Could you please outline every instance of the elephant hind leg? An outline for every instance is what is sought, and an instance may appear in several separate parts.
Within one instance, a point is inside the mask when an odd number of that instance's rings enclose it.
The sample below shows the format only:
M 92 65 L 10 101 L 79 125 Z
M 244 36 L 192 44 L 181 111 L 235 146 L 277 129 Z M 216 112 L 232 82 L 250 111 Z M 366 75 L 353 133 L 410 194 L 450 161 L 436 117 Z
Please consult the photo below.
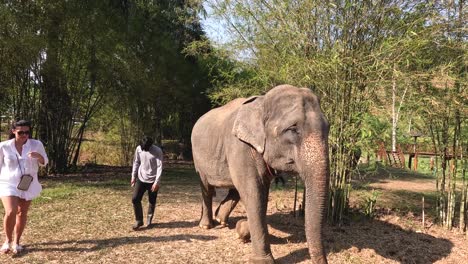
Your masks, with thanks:
M 206 177 L 200 175 L 201 180 L 200 183 L 202 194 L 203 201 L 202 202 L 202 210 L 201 217 L 199 225 L 200 227 L 205 229 L 209 229 L 213 227 L 213 222 L 212 201 L 215 189 L 205 181 Z
M 215 214 L 216 219 L 220 224 L 223 227 L 227 226 L 227 224 L 229 216 L 238 203 L 240 199 L 240 195 L 236 189 L 229 189 L 229 191 L 227 195 L 217 208 Z
M 245 219 L 240 219 L 236 224 L 236 228 L 237 238 L 241 240 L 244 243 L 246 243 L 250 241 L 250 232 L 247 220 Z

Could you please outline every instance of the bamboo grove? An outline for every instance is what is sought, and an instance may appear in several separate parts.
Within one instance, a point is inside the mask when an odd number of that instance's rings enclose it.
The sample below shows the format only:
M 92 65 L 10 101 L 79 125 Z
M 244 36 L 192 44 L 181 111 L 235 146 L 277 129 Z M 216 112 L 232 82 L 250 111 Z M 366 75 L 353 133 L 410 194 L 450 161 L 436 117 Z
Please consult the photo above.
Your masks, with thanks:
M 201 38 L 203 34 L 197 16 L 197 5 L 190 5 L 184 1 L 1 1 L 0 8 L 0 113 L 4 121 L 20 118 L 33 120 L 33 136 L 42 139 L 51 160 L 48 167 L 51 172 L 62 172 L 76 166 L 84 136 L 93 118 L 99 117 L 97 129 L 107 131 L 120 127 L 121 156 L 122 164 L 127 164 L 137 139 L 144 133 L 152 134 L 160 143 L 165 130 L 171 137 L 183 141 L 189 138 L 192 123 L 211 105 L 201 92 L 210 85 L 202 68 L 194 57 L 187 56 L 181 52 L 187 43 Z
M 214 14 L 228 26 L 230 35 L 223 48 L 239 59 L 244 74 L 251 78 L 235 79 L 218 85 L 211 95 L 218 99 L 223 97 L 227 100 L 237 96 L 264 92 L 266 87 L 272 87 L 277 84 L 288 83 L 309 87 L 321 95 L 323 108 L 331 122 L 330 143 L 331 177 L 329 219 L 334 222 L 340 222 L 347 209 L 353 171 L 361 150 L 374 152 L 378 143 L 387 139 L 391 136 L 384 123 L 393 123 L 394 139 L 403 137 L 397 129 L 399 122 L 410 123 L 415 128 L 432 133 L 434 140 L 433 145 L 438 154 L 438 184 L 440 221 L 450 228 L 455 216 L 459 215 L 461 229 L 466 229 L 466 142 L 467 138 L 465 121 L 467 100 L 466 85 L 466 30 L 463 26 L 464 16 L 463 1 L 364 1 L 342 0 L 333 1 L 219 0 L 208 1 Z M 452 153 L 455 158 L 451 160 L 450 171 L 447 165 L 447 153 Z M 463 180 L 461 193 L 456 186 Z M 447 80 L 443 87 L 436 83 Z M 460 208 L 458 214 L 454 213 L 455 208 Z M 393 115 L 386 115 L 393 108 Z M 429 108 L 428 101 L 433 103 Z

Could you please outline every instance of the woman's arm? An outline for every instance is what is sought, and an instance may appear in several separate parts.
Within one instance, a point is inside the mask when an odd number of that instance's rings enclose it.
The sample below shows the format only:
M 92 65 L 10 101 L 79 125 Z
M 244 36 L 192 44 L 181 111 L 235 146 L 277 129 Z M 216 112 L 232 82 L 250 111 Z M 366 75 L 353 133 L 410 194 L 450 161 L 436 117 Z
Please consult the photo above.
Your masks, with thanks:
M 3 151 L 3 145 L 4 144 L 0 143 L 0 169 L 3 165 L 4 156 Z
M 38 151 L 32 151 L 28 153 L 28 156 L 31 158 L 37 159 L 40 166 L 46 166 L 48 163 L 48 158 L 43 145 L 42 142 L 38 141 L 36 141 L 38 145 L 37 150 Z

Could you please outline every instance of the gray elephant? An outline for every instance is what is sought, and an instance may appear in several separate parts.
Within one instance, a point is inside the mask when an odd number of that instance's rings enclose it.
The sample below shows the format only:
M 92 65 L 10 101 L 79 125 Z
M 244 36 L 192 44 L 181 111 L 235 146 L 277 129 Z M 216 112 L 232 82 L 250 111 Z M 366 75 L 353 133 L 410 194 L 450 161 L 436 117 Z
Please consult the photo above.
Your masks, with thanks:
M 241 220 L 239 220 L 236 224 L 236 233 L 237 233 L 236 237 L 242 241 L 244 243 L 246 243 L 250 241 L 250 233 L 247 220 L 243 219 Z
M 306 88 L 299 88 L 288 85 L 281 85 L 272 89 L 263 96 L 236 99 L 221 107 L 211 110 L 200 118 L 194 126 L 191 139 L 195 167 L 200 176 L 203 201 L 200 226 L 204 228 L 213 228 L 212 199 L 215 187 L 230 188 L 229 193 L 218 208 L 216 217 L 225 224 L 232 210 L 241 198 L 245 206 L 254 254 L 250 258 L 251 263 L 274 263 L 268 238 L 266 217 L 269 189 L 274 170 L 299 173 L 305 184 L 306 194 L 305 231 L 310 255 L 313 263 L 327 263 L 322 240 L 322 230 L 327 202 L 329 178 L 328 139 L 329 125 L 321 109 L 318 97 Z

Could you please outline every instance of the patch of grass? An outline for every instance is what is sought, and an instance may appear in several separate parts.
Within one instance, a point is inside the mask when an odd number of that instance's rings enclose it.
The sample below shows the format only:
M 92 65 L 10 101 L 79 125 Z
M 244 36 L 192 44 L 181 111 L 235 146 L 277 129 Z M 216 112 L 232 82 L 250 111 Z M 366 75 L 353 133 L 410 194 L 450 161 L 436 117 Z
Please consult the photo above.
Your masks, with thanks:
M 127 164 L 122 164 L 122 154 L 120 151 L 119 145 L 120 143 L 117 137 L 109 137 L 109 135 L 102 132 L 93 132 L 93 135 L 85 135 L 86 139 L 83 141 L 81 150 L 79 164 L 99 164 L 115 166 L 125 165 Z
M 411 214 L 420 215 L 422 211 L 422 197 L 425 196 L 425 212 L 428 217 L 435 217 L 435 206 L 436 202 L 435 179 L 431 174 L 427 174 L 411 171 L 411 170 L 388 167 L 378 164 L 375 165 L 366 167 L 360 167 L 361 172 L 366 176 L 361 179 L 357 179 L 353 181 L 353 189 L 350 200 L 352 206 L 357 207 L 364 212 L 369 209 L 369 204 L 373 204 L 376 209 L 385 209 L 386 212 L 391 211 L 401 215 Z M 378 192 L 378 199 L 371 199 L 374 192 Z M 430 192 L 430 186 L 434 189 Z
M 368 178 L 374 178 L 378 177 L 378 178 L 401 179 L 415 178 L 422 179 L 434 179 L 432 172 L 424 170 L 413 171 L 406 168 L 402 169 L 403 168 L 397 168 L 386 166 L 379 162 L 375 162 L 368 164 L 361 164 L 359 167 L 359 175 L 364 175 L 359 178 L 365 179 Z
M 430 169 L 430 157 L 418 157 L 418 172 L 431 175 L 432 173 L 432 171 Z
M 173 168 L 171 169 L 165 170 L 163 176 L 163 180 L 168 183 L 181 184 L 191 184 L 196 183 L 197 185 L 199 181 L 199 177 L 198 175 L 195 171 L 194 169 L 180 168 Z
M 33 204 L 38 204 L 50 202 L 53 200 L 56 200 L 71 199 L 79 193 L 82 188 L 69 184 L 58 184 L 51 188 L 44 188 L 40 196 L 37 198 L 33 200 Z
M 422 193 L 403 190 L 381 190 L 377 191 L 361 190 L 352 190 L 352 201 L 362 201 L 357 203 L 358 207 L 364 210 L 368 207 L 365 207 L 372 202 L 373 205 L 379 208 L 384 208 L 403 215 L 411 212 L 420 215 L 422 210 L 422 198 L 424 195 L 427 210 L 426 213 L 431 212 L 430 215 L 436 217 L 432 209 L 435 208 L 436 196 L 436 192 L 426 192 Z M 378 196 L 374 199 L 373 192 L 377 192 Z
M 371 193 L 370 193 L 364 198 L 362 207 L 364 208 L 364 213 L 367 217 L 372 218 L 375 216 L 375 211 L 377 200 L 377 199 L 381 193 L 381 192 L 373 190 Z
M 411 212 L 417 214 L 415 215 L 420 215 L 422 211 L 422 198 L 424 195 L 426 209 L 426 213 L 430 213 L 430 216 L 435 217 L 436 192 L 426 192 L 422 193 L 409 191 L 405 190 L 395 190 L 393 191 L 385 191 L 381 198 L 382 202 L 382 206 L 392 209 L 394 211 L 404 214 Z

